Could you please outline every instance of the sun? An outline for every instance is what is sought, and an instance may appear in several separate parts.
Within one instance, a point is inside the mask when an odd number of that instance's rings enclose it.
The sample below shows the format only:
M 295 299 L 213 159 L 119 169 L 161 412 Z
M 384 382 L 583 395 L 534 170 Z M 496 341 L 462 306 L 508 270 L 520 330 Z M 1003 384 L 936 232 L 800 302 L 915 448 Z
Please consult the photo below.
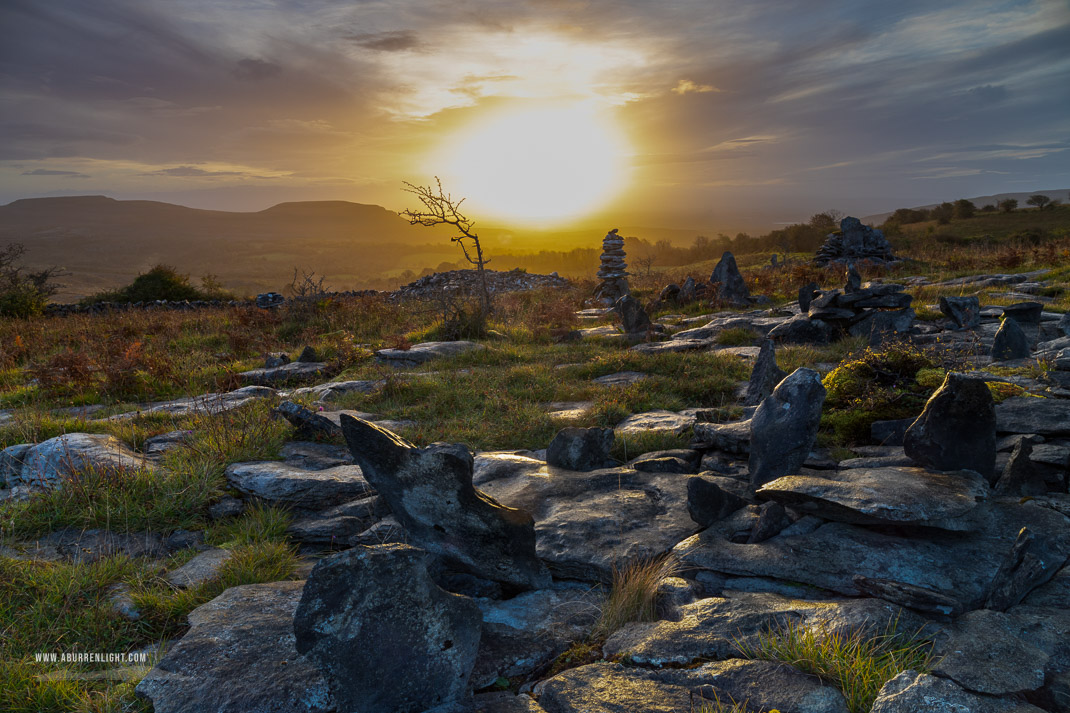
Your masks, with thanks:
M 467 127 L 445 140 L 442 148 L 432 160 L 439 167 L 432 170 L 444 177 L 454 195 L 466 197 L 469 211 L 508 221 L 549 224 L 582 217 L 603 206 L 625 186 L 628 143 L 612 118 L 583 103 L 498 113 Z

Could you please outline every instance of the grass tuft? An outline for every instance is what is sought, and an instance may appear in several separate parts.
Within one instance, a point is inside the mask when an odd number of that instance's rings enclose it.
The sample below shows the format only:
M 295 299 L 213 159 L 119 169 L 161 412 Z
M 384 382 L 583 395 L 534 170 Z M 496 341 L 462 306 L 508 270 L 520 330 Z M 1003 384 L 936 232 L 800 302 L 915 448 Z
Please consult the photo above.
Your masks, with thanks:
M 646 622 L 657 620 L 658 588 L 663 579 L 676 576 L 680 570 L 680 564 L 673 556 L 666 556 L 640 559 L 622 568 L 614 568 L 611 590 L 602 607 L 600 618 L 593 631 L 592 639 L 603 640 L 629 622 Z

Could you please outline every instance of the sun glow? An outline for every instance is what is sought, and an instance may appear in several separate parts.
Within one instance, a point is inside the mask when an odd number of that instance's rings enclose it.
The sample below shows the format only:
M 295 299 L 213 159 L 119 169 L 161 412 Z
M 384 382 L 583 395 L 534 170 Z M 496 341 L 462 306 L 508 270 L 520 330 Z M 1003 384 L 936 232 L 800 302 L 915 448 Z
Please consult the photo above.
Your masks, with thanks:
M 547 224 L 581 217 L 601 207 L 619 192 L 626 182 L 627 142 L 614 121 L 586 103 L 500 113 L 466 128 L 446 140 L 429 170 L 442 175 L 453 195 L 467 197 L 466 205 L 472 214 L 481 214 L 504 220 Z

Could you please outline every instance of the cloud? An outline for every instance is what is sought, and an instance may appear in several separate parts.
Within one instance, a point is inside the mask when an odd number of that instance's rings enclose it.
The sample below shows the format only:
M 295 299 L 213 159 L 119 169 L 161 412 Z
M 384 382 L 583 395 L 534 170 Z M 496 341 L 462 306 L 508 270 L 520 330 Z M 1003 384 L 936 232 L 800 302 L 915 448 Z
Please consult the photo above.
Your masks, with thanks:
M 697 84 L 689 79 L 680 79 L 675 87 L 669 90 L 675 94 L 682 95 L 692 93 L 701 93 L 716 92 L 720 91 L 711 85 L 701 84 Z
M 240 171 L 210 171 L 187 165 L 163 169 L 147 172 L 141 175 L 155 175 L 177 177 L 203 177 L 226 176 L 242 176 L 247 174 Z
M 244 81 L 259 81 L 276 77 L 282 73 L 282 67 L 275 63 L 266 60 L 250 58 L 246 58 L 238 61 L 232 71 L 233 76 Z
M 345 36 L 345 38 L 364 48 L 376 51 L 387 52 L 397 52 L 414 50 L 421 46 L 418 36 L 413 30 L 399 30 L 374 33 L 362 33 Z
M 74 171 L 46 169 L 34 169 L 21 172 L 21 175 L 28 176 L 53 176 L 71 178 L 89 178 L 90 176 L 86 174 Z

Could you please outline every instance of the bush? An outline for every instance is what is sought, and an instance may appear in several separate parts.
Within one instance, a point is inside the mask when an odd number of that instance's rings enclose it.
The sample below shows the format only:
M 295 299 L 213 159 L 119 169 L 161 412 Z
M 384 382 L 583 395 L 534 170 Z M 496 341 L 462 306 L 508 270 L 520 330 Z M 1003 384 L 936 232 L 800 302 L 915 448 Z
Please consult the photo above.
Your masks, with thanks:
M 200 289 L 190 284 L 190 275 L 180 274 L 174 267 L 158 264 L 145 273 L 138 275 L 130 285 L 114 291 L 98 293 L 82 300 L 82 304 L 94 304 L 102 302 L 131 303 L 162 300 L 166 301 L 209 300 L 228 296 L 220 288 L 214 276 L 204 278 L 205 289 Z
M 61 274 L 58 268 L 52 267 L 36 272 L 24 273 L 24 267 L 20 263 L 26 248 L 20 243 L 13 243 L 0 250 L 0 316 L 25 318 L 41 314 L 49 298 L 57 292 L 60 286 L 53 280 Z

